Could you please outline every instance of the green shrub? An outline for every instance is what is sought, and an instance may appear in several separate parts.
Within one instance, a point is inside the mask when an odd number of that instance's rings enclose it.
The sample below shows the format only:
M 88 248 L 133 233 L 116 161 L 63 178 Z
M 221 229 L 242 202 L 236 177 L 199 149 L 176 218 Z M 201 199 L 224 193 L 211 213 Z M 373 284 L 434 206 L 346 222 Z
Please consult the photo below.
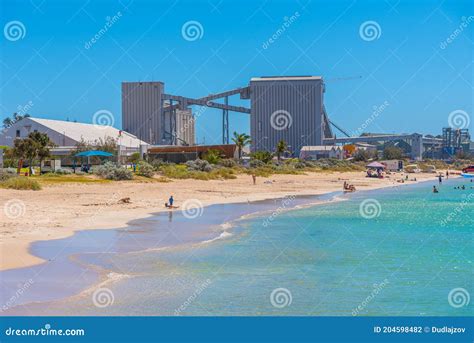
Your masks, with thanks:
M 237 162 L 233 159 L 223 159 L 219 161 L 219 165 L 224 167 L 231 168 L 235 167 L 237 166 Z
M 138 175 L 150 178 L 154 176 L 154 167 L 150 164 L 145 161 L 139 161 L 137 167 L 137 175 Z
M 117 165 L 111 162 L 106 162 L 106 163 L 96 168 L 93 173 L 105 179 L 114 180 L 118 181 L 119 180 L 131 180 L 133 176 L 131 171 L 123 167 Z
M 5 169 L 0 169 L 0 181 L 5 181 L 13 177 L 17 176 L 17 170 L 14 168 L 3 168 Z
M 255 168 L 257 168 L 265 166 L 265 163 L 263 161 L 256 159 L 251 159 L 250 162 L 250 167 Z
M 160 167 L 161 174 L 162 173 L 165 177 L 169 178 L 182 179 L 189 178 L 189 174 L 188 167 L 185 165 L 177 165 L 173 164 L 167 165 L 165 164 Z
M 0 171 L 0 182 L 3 181 L 5 181 L 11 178 L 15 177 L 15 175 L 8 173 L 2 171 L 1 173 Z
M 214 149 L 210 149 L 205 153 L 203 155 L 203 159 L 210 163 L 211 164 L 218 164 L 221 159 L 221 152 L 218 150 Z
M 257 151 L 255 152 L 250 154 L 251 159 L 262 161 L 262 162 L 267 163 L 271 161 L 273 157 L 273 154 L 267 151 Z
M 213 168 L 207 160 L 195 159 L 197 160 L 191 161 L 187 161 L 186 164 L 188 170 L 193 171 L 199 171 L 210 172 Z
M 213 179 L 219 178 L 228 179 L 234 179 L 238 177 L 235 175 L 235 171 L 231 168 L 224 167 L 222 168 L 216 169 L 211 172 L 210 174 L 210 178 Z
M 153 167 L 155 170 L 156 171 L 160 170 L 161 167 L 164 166 L 174 165 L 174 163 L 170 162 L 165 162 L 164 160 L 157 158 L 150 161 L 149 162 Z
M 40 190 L 41 188 L 40 184 L 35 180 L 31 179 L 27 177 L 13 177 L 1 182 L 0 181 L 0 186 L 4 188 L 20 190 Z
M 305 162 L 298 162 L 294 164 L 294 168 L 299 169 L 305 169 L 307 166 Z
M 131 163 L 135 163 L 135 164 L 139 163 L 140 159 L 140 154 L 139 152 L 135 152 L 133 153 L 129 156 L 128 161 Z
M 160 170 L 162 174 L 165 179 L 171 178 L 176 179 L 193 179 L 200 180 L 225 179 L 236 179 L 235 171 L 231 168 L 224 167 L 212 169 L 210 171 L 194 170 L 189 167 L 188 163 L 185 165 L 174 165 L 162 166 Z M 187 161 L 190 162 L 196 162 L 194 161 Z

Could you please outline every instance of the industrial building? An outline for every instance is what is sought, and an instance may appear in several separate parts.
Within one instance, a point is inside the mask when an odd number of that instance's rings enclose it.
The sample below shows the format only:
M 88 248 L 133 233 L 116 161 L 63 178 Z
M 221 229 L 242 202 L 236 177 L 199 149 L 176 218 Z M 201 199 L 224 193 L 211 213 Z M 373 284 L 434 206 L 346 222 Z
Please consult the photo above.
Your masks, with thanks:
M 273 150 L 280 139 L 287 142 L 289 149 L 296 157 L 303 145 L 322 145 L 324 139 L 333 138 L 332 132 L 323 102 L 324 86 L 322 78 L 317 76 L 290 76 L 286 77 L 266 77 L 252 78 L 248 86 L 196 99 L 182 96 L 167 94 L 163 82 L 122 82 L 122 126 L 124 130 L 153 145 L 195 145 L 195 129 L 191 111 L 188 106 L 196 105 L 222 109 L 222 122 L 223 144 L 229 144 L 229 111 L 245 113 L 250 114 L 250 127 L 252 139 L 252 151 L 261 150 Z M 250 108 L 229 105 L 229 96 L 240 95 L 240 99 L 250 100 Z M 213 102 L 217 99 L 223 99 L 225 103 Z
M 251 140 L 251 151 L 264 150 L 273 151 L 280 140 L 286 141 L 291 156 L 299 156 L 303 146 L 322 146 L 370 144 L 374 145 L 393 144 L 403 145 L 408 155 L 417 161 L 426 156 L 433 156 L 435 151 L 440 151 L 443 146 L 449 148 L 445 151 L 457 150 L 461 145 L 464 151 L 469 150 L 467 131 L 453 132 L 443 131 L 443 138 L 422 135 L 417 133 L 397 134 L 371 134 L 353 137 L 329 119 L 324 103 L 325 84 L 321 76 L 265 76 L 251 79 L 248 86 L 237 88 L 198 98 L 193 98 L 165 93 L 165 86 L 163 82 L 123 82 L 122 87 L 122 127 L 142 140 L 154 145 L 191 146 L 195 144 L 195 123 L 190 106 L 202 106 L 222 110 L 222 144 L 229 144 L 229 112 L 237 112 L 249 114 Z M 238 96 L 242 99 L 250 100 L 250 107 L 235 106 L 228 104 L 231 96 Z M 336 137 L 332 130 L 332 126 L 341 132 L 344 137 Z
M 298 156 L 302 146 L 322 146 L 324 139 L 334 138 L 331 129 L 324 106 L 324 84 L 322 78 L 317 76 L 293 76 L 289 77 L 266 77 L 252 78 L 250 82 L 251 116 L 250 122 L 251 136 L 253 141 L 252 150 L 273 150 L 280 140 L 287 142 L 289 149 L 294 155 Z
M 154 145 L 194 145 L 195 138 L 194 129 L 194 122 L 191 111 L 188 107 L 177 108 L 173 107 L 173 101 L 164 98 L 164 83 L 160 82 L 122 82 L 122 128 L 142 140 Z
M 449 127 L 443 128 L 442 135 L 442 158 L 448 158 L 455 155 L 461 151 L 468 153 L 470 150 L 470 137 L 468 129 L 462 129 Z
M 51 152 L 56 155 L 67 155 L 76 149 L 76 145 L 83 141 L 92 144 L 100 139 L 104 140 L 109 137 L 115 140 L 121 156 L 127 156 L 135 152 L 140 152 L 140 147 L 147 144 L 145 142 L 127 132 L 115 128 L 110 126 L 102 126 L 84 123 L 37 118 L 30 117 L 26 117 L 4 130 L 0 135 L 0 145 L 12 147 L 15 139 L 22 139 L 27 137 L 30 133 L 35 131 L 47 134 L 50 139 L 56 146 Z

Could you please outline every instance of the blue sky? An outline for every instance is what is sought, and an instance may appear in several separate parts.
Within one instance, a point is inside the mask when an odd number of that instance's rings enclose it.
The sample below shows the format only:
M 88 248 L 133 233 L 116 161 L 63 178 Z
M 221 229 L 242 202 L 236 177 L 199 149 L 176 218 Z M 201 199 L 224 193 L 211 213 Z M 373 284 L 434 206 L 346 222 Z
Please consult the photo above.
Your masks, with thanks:
M 386 106 L 364 130 L 372 132 L 415 132 L 439 134 L 443 126 L 447 126 L 450 112 L 461 110 L 469 115 L 471 131 L 473 127 L 473 84 L 474 10 L 470 0 L 429 1 L 425 0 L 335 1 L 221 1 L 153 1 L 149 0 L 93 1 L 77 1 L 43 0 L 23 1 L 1 0 L 1 24 L 4 30 L 0 45 L 0 75 L 1 81 L 0 120 L 29 105 L 28 111 L 32 116 L 90 122 L 95 112 L 105 109 L 113 113 L 116 127 L 121 125 L 121 105 L 120 82 L 125 81 L 164 81 L 166 93 L 196 97 L 246 85 L 251 77 L 265 75 L 322 75 L 326 80 L 325 104 L 331 119 L 350 132 L 354 132 L 373 115 L 374 107 Z M 221 112 L 208 109 L 197 120 L 198 142 L 221 143 Z M 230 131 L 249 131 L 249 115 L 230 112 Z M 182 33 L 183 24 L 195 20 L 203 28 L 197 40 L 186 40 Z M 4 31 L 12 20 L 22 23 L 20 38 Z M 96 42 L 86 46 L 115 14 L 116 20 Z M 368 21 L 376 23 L 374 36 L 359 29 Z M 244 100 L 232 99 L 230 103 L 250 106 Z M 285 21 L 289 23 L 283 33 L 277 33 Z M 363 78 L 338 80 L 359 75 Z M 264 46 L 272 36 L 276 37 L 273 42 Z

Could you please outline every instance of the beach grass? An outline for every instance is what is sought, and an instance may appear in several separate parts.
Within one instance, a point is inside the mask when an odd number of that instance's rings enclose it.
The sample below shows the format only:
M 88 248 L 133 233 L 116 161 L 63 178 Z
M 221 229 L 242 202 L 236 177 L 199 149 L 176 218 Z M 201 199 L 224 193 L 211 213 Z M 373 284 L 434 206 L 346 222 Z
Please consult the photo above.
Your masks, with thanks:
M 20 177 L 13 177 L 1 182 L 0 183 L 0 187 L 3 188 L 19 190 L 39 190 L 41 189 L 41 185 L 36 180 L 26 177 L 22 177 L 18 176 Z
M 93 175 L 81 175 L 71 174 L 61 175 L 52 173 L 48 173 L 40 176 L 35 176 L 31 177 L 36 180 L 41 184 L 47 185 L 69 183 L 106 183 L 113 182 L 110 180 L 102 179 L 97 177 Z
M 227 179 L 236 179 L 239 169 L 235 168 L 221 167 L 223 168 L 214 169 L 208 172 L 202 171 L 189 170 L 186 165 L 165 165 L 160 168 L 160 172 L 163 177 L 170 179 L 189 179 L 204 180 Z

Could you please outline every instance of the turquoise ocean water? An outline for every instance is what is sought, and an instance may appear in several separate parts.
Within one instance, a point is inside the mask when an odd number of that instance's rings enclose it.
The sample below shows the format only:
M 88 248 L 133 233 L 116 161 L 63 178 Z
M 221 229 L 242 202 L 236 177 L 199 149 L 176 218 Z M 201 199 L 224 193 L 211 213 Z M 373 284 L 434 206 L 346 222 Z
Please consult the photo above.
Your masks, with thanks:
M 474 274 L 474 183 L 462 179 L 444 181 L 437 195 L 431 192 L 434 182 L 338 196 L 340 201 L 288 210 L 292 202 L 302 202 L 291 198 L 277 201 L 269 212 L 234 222 L 232 227 L 225 227 L 219 238 L 207 243 L 187 242 L 167 248 L 157 246 L 153 249 L 132 251 L 122 248 L 106 254 L 95 252 L 77 252 L 74 259 L 84 265 L 99 266 L 108 276 L 127 275 L 119 281 L 103 283 L 106 306 L 102 307 L 90 300 L 100 293 L 84 292 L 80 295 L 34 304 L 25 304 L 18 313 L 96 315 L 325 315 L 348 316 L 355 315 L 406 316 L 473 315 Z M 174 222 L 192 226 L 194 221 L 175 217 Z M 199 234 L 200 241 L 215 237 L 210 234 Z M 223 218 L 214 213 L 215 224 L 222 224 Z M 454 188 L 465 184 L 466 190 Z M 230 204 L 225 211 L 233 211 Z

